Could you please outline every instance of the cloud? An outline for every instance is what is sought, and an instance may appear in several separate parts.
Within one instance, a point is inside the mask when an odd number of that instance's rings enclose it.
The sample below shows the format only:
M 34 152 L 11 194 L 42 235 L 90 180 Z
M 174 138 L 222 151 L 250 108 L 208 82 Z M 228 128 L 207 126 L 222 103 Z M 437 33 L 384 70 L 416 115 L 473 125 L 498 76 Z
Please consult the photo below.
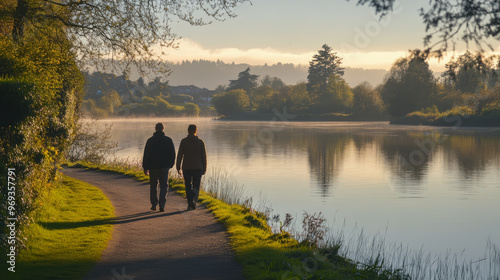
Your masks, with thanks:
M 300 64 L 307 64 L 314 54 L 314 52 L 300 53 L 283 52 L 272 48 L 263 48 L 243 49 L 233 48 L 207 49 L 197 42 L 187 38 L 179 39 L 179 48 L 175 49 L 169 50 L 167 56 L 163 57 L 167 60 L 174 62 L 180 62 L 184 60 L 188 60 L 199 59 L 215 61 L 219 59 L 227 63 L 233 62 L 238 63 L 247 63 L 253 65 L 273 64 L 278 62 Z
M 179 48 L 175 49 L 169 49 L 163 59 L 174 62 L 180 62 L 184 60 L 198 60 L 200 59 L 213 61 L 220 60 L 226 63 L 246 63 L 252 65 L 274 64 L 279 62 L 284 63 L 288 63 L 308 65 L 317 51 L 296 53 L 269 48 L 258 48 L 248 49 L 230 48 L 208 49 L 197 42 L 187 38 L 178 40 Z M 343 59 L 343 66 L 346 67 L 370 69 L 384 69 L 388 70 L 397 59 L 408 55 L 408 51 L 376 52 L 365 52 L 357 51 L 353 52 L 346 51 L 337 53 Z M 433 71 L 444 71 L 445 65 L 454 54 L 450 53 L 442 60 L 432 59 L 429 61 L 430 67 Z M 454 53 L 455 57 L 463 53 Z

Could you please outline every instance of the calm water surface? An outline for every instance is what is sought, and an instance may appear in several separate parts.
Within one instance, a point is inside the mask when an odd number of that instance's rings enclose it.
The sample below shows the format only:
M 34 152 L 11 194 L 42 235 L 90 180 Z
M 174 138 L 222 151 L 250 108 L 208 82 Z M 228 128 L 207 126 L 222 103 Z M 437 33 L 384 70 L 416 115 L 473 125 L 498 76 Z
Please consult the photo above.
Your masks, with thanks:
M 300 221 L 305 210 L 309 213 L 322 212 L 335 230 L 339 227 L 351 228 L 356 225 L 369 235 L 384 234 L 388 242 L 408 244 L 410 248 L 443 255 L 449 252 L 460 254 L 472 260 L 482 259 L 488 240 L 500 246 L 500 128 L 483 129 L 394 126 L 380 122 L 291 122 L 241 122 L 213 121 L 209 119 L 139 119 L 135 120 L 113 120 L 101 121 L 113 123 L 113 139 L 119 143 L 118 157 L 141 157 L 146 140 L 153 134 L 155 122 L 162 121 L 166 126 L 166 134 L 173 139 L 177 149 L 180 140 L 185 137 L 188 123 L 196 123 L 199 128 L 198 135 L 206 142 L 209 167 L 216 166 L 230 172 L 247 190 L 247 195 L 256 196 L 262 193 L 277 214 L 290 213 Z

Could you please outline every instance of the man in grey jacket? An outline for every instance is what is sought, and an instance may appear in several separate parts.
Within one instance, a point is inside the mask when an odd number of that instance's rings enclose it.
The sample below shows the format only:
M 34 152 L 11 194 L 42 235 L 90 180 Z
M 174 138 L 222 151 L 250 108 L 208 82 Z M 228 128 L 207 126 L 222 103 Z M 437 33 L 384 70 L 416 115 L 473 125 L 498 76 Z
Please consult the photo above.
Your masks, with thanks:
M 164 127 L 162 123 L 157 123 L 155 127 L 155 132 L 152 137 L 149 138 L 145 146 L 143 158 L 143 164 L 144 174 L 150 176 L 150 194 L 151 210 L 155 210 L 158 203 L 160 207 L 159 211 L 163 213 L 166 201 L 166 196 L 168 189 L 168 175 L 169 169 L 173 167 L 175 160 L 175 150 L 173 142 L 171 138 L 166 136 L 163 131 Z M 157 196 L 157 191 L 158 183 L 159 182 L 160 188 L 159 199 Z
M 197 135 L 197 129 L 196 125 L 192 124 L 188 126 L 188 135 L 186 138 L 182 139 L 179 148 L 176 164 L 176 168 L 179 174 L 181 174 L 184 178 L 186 190 L 186 194 L 188 205 L 188 210 L 192 210 L 196 209 L 196 203 L 198 199 L 201 177 L 206 173 L 207 167 L 206 149 L 203 141 Z M 182 168 L 182 174 L 181 173 L 181 166 Z

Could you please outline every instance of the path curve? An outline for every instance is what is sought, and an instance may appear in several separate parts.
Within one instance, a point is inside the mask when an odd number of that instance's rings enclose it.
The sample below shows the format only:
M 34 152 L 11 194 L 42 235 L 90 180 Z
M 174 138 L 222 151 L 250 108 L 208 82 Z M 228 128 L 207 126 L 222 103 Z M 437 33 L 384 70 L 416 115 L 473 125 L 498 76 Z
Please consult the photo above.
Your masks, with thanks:
M 124 175 L 101 171 L 93 171 L 80 168 L 65 168 L 62 173 L 66 175 L 88 183 L 97 187 L 108 197 L 115 208 L 116 219 L 113 223 L 112 237 L 102 255 L 100 261 L 84 279 L 128 280 L 172 279 L 178 280 L 243 279 L 241 266 L 234 261 L 234 254 L 229 245 L 228 235 L 223 225 L 217 222 L 213 216 L 204 206 L 200 205 L 197 210 L 186 211 L 187 204 L 184 198 L 170 189 L 167 196 L 165 212 L 154 211 L 150 210 L 149 193 L 149 184 L 145 182 L 140 182 Z

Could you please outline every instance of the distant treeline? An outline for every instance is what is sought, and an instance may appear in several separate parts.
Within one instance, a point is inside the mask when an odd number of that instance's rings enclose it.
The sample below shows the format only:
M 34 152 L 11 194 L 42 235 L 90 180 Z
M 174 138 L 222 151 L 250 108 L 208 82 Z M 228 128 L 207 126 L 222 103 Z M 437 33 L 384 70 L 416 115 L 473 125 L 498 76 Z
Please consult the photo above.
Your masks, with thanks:
M 287 85 L 277 77 L 266 76 L 258 82 L 259 75 L 250 74 L 250 67 L 243 71 L 225 87 L 219 87 L 212 101 L 218 113 L 228 119 L 269 119 L 278 112 L 286 112 L 292 114 L 296 120 L 373 120 L 392 119 L 392 123 L 443 125 L 500 125 L 500 61 L 497 56 L 468 52 L 446 64 L 446 71 L 438 77 L 430 70 L 428 62 L 428 53 L 415 50 L 406 57 L 396 60 L 382 84 L 374 87 L 367 83 L 363 83 L 355 87 L 350 87 L 343 77 L 345 69 L 341 67 L 342 59 L 333 52 L 329 46 L 325 45 L 312 59 L 308 72 L 307 82 L 291 85 Z
M 287 84 L 294 84 L 307 81 L 308 65 L 297 65 L 289 63 L 282 63 L 259 65 L 253 65 L 242 63 L 227 63 L 223 61 L 194 60 L 188 61 L 187 60 L 178 63 L 170 62 L 160 63 L 161 67 L 167 69 L 171 70 L 168 80 L 170 85 L 192 85 L 213 90 L 219 85 L 227 84 L 227 81 L 233 78 L 240 72 L 250 67 L 253 73 L 262 77 L 267 75 L 279 78 Z M 365 82 L 375 85 L 382 83 L 384 78 L 388 71 L 381 69 L 366 69 L 346 67 L 345 71 L 344 78 L 350 86 L 355 86 Z M 135 67 L 130 66 L 129 78 L 134 81 L 144 76 L 148 76 L 147 80 L 149 81 L 155 78 L 155 74 L 148 75 L 140 74 Z

